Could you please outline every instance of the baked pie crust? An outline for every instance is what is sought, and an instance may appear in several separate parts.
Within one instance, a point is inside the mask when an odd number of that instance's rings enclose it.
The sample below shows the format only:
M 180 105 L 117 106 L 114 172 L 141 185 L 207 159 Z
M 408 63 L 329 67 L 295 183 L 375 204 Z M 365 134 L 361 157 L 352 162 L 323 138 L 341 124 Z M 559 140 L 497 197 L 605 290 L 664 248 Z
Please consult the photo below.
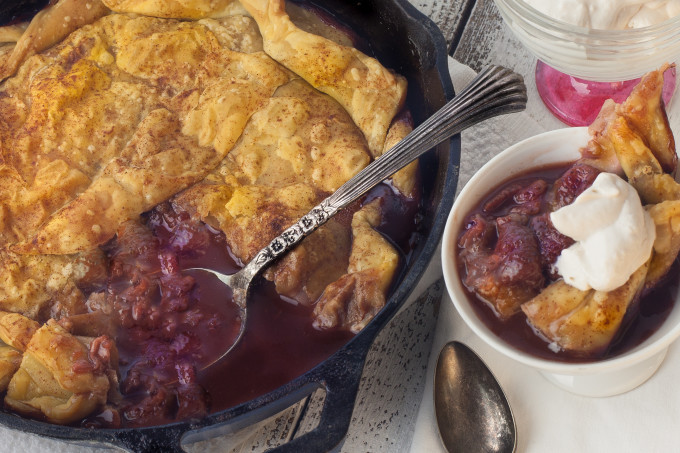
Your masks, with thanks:
M 74 320 L 100 306 L 105 294 L 90 291 L 107 280 L 107 262 L 101 247 L 155 206 L 168 201 L 225 234 L 231 253 L 243 263 L 251 259 L 255 252 L 410 131 L 408 116 L 396 116 L 404 107 L 406 80 L 348 44 L 349 38 L 333 29 L 327 34 L 336 41 L 302 29 L 325 29 L 317 23 L 298 26 L 289 16 L 283 1 L 179 0 L 62 0 L 37 15 L 26 28 L 6 28 L 0 35 L 7 41 L 0 53 L 0 144 L 0 309 L 20 319 L 20 325 L 32 325 L 28 342 L 0 336 L 0 385 L 7 389 L 6 404 L 17 411 L 58 423 L 73 423 L 105 404 L 117 391 L 117 365 L 109 328 L 96 337 L 80 338 Z M 375 231 L 384 216 L 379 198 L 356 211 L 350 223 L 332 220 L 266 273 L 281 295 L 315 306 L 315 324 L 322 328 L 340 328 L 358 332 L 382 307 L 400 258 L 393 245 Z M 415 193 L 417 164 L 412 164 L 393 178 L 393 186 L 407 198 Z

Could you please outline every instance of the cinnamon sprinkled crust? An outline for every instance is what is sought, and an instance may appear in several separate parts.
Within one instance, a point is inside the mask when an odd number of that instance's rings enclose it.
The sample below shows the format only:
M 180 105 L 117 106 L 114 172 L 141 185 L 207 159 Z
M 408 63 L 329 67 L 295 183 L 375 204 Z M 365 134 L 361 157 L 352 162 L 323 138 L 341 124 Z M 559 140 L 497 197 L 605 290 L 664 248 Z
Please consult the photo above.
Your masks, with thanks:
M 284 0 L 243 0 L 242 4 L 257 22 L 263 37 L 265 51 L 275 59 L 304 79 L 317 89 L 330 95 L 342 105 L 365 135 L 369 147 L 375 158 L 382 153 L 386 135 L 392 120 L 402 107 L 405 100 L 406 90 L 406 80 L 383 67 L 378 61 L 362 53 L 355 48 L 339 45 L 327 39 L 303 31 L 292 22 L 286 12 Z
M 294 24 L 281 1 L 243 3 L 225 0 L 62 0 L 38 15 L 27 28 L 0 29 L 0 36 L 13 41 L 0 50 L 0 131 L 0 391 L 7 389 L 6 404 L 17 412 L 57 423 L 73 423 L 120 399 L 115 336 L 124 315 L 112 309 L 111 294 L 104 290 L 112 279 L 127 277 L 141 293 L 120 296 L 124 306 L 129 296 L 153 305 L 138 274 L 122 276 L 106 245 L 129 236 L 141 243 L 154 240 L 148 226 L 139 220 L 145 213 L 174 206 L 195 223 L 202 221 L 224 233 L 229 252 L 245 263 L 270 240 L 411 131 L 411 117 L 402 113 L 407 81 L 349 45 L 351 40 L 337 29 L 326 32 L 327 39 L 304 30 L 324 30 L 321 22 L 298 25 L 312 16 L 293 6 Z M 354 214 L 354 221 L 333 219 L 265 273 L 281 295 L 311 306 L 321 298 L 316 314 L 318 327 L 359 331 L 382 308 L 399 260 L 395 247 L 375 231 L 384 218 L 379 199 Z M 417 164 L 412 164 L 395 177 L 393 186 L 408 198 L 416 193 Z M 143 310 L 128 306 L 129 324 Z M 203 395 L 192 377 L 191 395 Z M 192 285 L 181 280 L 176 283 L 188 294 Z M 181 364 L 188 377 L 194 365 Z M 341 288 L 341 296 L 333 296 L 333 288 Z M 157 407 L 155 399 L 143 407 Z M 187 409 L 187 417 L 200 414 Z

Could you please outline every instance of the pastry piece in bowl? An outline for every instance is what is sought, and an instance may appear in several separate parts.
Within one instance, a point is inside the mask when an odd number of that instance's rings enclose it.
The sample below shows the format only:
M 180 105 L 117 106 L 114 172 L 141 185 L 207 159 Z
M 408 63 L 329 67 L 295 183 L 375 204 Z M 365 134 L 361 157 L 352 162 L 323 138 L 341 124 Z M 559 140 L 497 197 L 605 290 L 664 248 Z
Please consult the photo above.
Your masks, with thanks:
M 666 281 L 680 249 L 679 185 L 673 178 L 677 162 L 674 139 L 661 98 L 665 67 L 646 75 L 623 105 L 608 102 L 588 132 L 588 143 L 580 151 L 581 157 L 564 169 L 550 168 L 521 173 L 499 186 L 466 219 L 457 245 L 463 282 L 501 320 L 499 325 L 514 319 L 524 318 L 540 340 L 558 357 L 592 361 L 613 355 L 642 304 L 650 304 L 644 297 Z
M 661 98 L 662 69 L 647 75 L 624 104 L 608 103 L 590 128 L 573 128 L 551 131 L 516 144 L 492 159 L 470 180 L 457 199 L 444 232 L 443 265 L 447 287 L 457 309 L 467 324 L 490 345 L 509 357 L 540 370 L 551 382 L 574 393 L 591 396 L 608 396 L 631 390 L 649 378 L 662 362 L 668 345 L 680 335 L 680 312 L 677 308 L 677 261 L 680 237 L 677 194 L 680 189 L 673 178 L 677 161 L 674 142 Z M 518 298 L 510 305 L 495 296 L 503 292 L 487 290 L 512 280 L 529 294 L 514 293 Z M 501 238 L 502 226 L 511 219 L 527 233 L 513 241 Z M 539 269 L 544 283 L 530 293 L 534 278 L 522 286 L 521 277 L 529 267 Z M 474 238 L 479 238 L 470 249 L 463 248 Z M 527 168 L 527 162 L 534 162 L 537 168 Z M 476 285 L 477 281 L 493 285 Z
M 655 236 L 652 252 L 648 261 L 633 273 L 625 284 L 607 292 L 593 290 L 579 291 L 561 280 L 550 285 L 538 296 L 522 305 L 522 309 L 533 327 L 558 348 L 584 354 L 596 354 L 606 350 L 619 332 L 629 307 L 637 302 L 643 291 L 649 291 L 661 282 L 668 273 L 680 250 L 680 220 L 678 216 L 680 185 L 673 180 L 677 162 L 673 136 L 669 126 L 661 98 L 664 68 L 645 77 L 623 104 L 603 111 L 605 128 L 596 134 L 590 145 L 600 146 L 613 152 L 625 176 L 643 200 L 653 203 L 644 206 L 655 226 Z M 589 155 L 597 155 L 588 149 Z
M 641 295 L 662 280 L 677 257 L 679 236 L 672 226 L 676 223 L 674 194 L 680 185 L 668 180 L 664 192 L 657 191 L 658 202 L 643 208 L 639 200 L 649 178 L 672 178 L 677 162 L 673 138 L 661 99 L 663 68 L 646 76 L 623 105 L 607 104 L 590 130 L 591 139 L 580 160 L 551 185 L 543 179 L 506 185 L 470 218 L 459 241 L 460 257 L 465 266 L 465 284 L 494 308 L 500 318 L 507 319 L 522 311 L 531 327 L 556 350 L 583 357 L 596 357 L 605 354 L 626 323 Z M 636 248 L 643 247 L 632 268 L 623 269 L 615 264 L 632 260 L 618 244 L 610 251 L 601 245 L 617 234 L 630 235 L 640 222 L 647 235 L 640 239 L 627 239 Z M 626 177 L 634 189 L 629 190 L 637 211 L 624 207 L 609 213 L 609 207 L 623 203 L 624 193 L 616 186 L 598 186 L 607 174 L 600 171 L 615 171 Z M 614 284 L 586 281 L 563 270 L 568 260 L 583 273 L 597 273 L 603 268 L 618 274 Z M 609 221 L 610 215 L 612 224 L 618 221 L 632 222 L 619 231 L 601 223 Z M 614 175 L 614 181 L 625 190 L 626 184 Z M 612 253 L 612 259 L 598 255 Z M 596 264 L 592 269 L 587 267 L 591 261 Z M 579 222 L 578 216 L 589 217 Z

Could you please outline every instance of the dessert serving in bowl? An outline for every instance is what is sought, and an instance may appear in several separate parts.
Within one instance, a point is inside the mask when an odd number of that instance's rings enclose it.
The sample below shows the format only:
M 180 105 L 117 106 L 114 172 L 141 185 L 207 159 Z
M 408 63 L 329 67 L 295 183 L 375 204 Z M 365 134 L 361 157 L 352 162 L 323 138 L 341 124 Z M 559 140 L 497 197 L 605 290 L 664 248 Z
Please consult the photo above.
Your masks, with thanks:
M 675 62 L 680 51 L 680 37 L 677 32 L 680 21 L 680 5 L 675 1 L 649 2 L 638 1 L 626 2 L 579 2 L 568 0 L 549 2 L 526 0 L 495 0 L 496 5 L 506 23 L 521 43 L 537 57 L 536 86 L 545 104 L 559 119 L 572 126 L 588 126 L 597 115 L 604 101 L 610 98 L 622 103 L 642 75 L 668 62 Z M 675 69 L 671 68 L 666 75 L 664 99 L 668 103 L 675 88 Z
M 651 376 L 663 360 L 667 346 L 680 335 L 676 259 L 680 245 L 677 217 L 679 186 L 672 177 L 677 160 L 674 143 L 661 99 L 663 68 L 648 75 L 623 104 L 607 103 L 597 121 L 589 128 L 572 128 L 548 132 L 516 144 L 489 161 L 467 184 L 458 197 L 447 222 L 442 247 L 443 270 L 447 288 L 460 315 L 473 331 L 498 351 L 541 372 L 554 383 L 573 392 L 590 396 L 608 396 L 631 390 Z
M 455 187 L 458 141 L 453 140 L 374 192 L 270 270 L 251 311 L 245 338 L 223 363 L 202 371 L 203 361 L 228 346 L 236 318 L 229 311 L 228 295 L 201 277 L 181 273 L 183 268 L 209 265 L 227 271 L 248 260 L 269 239 L 404 134 L 452 97 L 444 41 L 434 26 L 405 2 L 325 2 L 313 10 L 320 19 L 307 24 L 292 4 L 284 6 L 299 22 L 290 22 L 282 2 L 114 1 L 86 3 L 66 0 L 41 13 L 16 44 L 3 45 L 2 123 L 3 151 L 2 348 L 5 405 L 0 420 L 13 428 L 64 439 L 111 443 L 127 449 L 155 451 L 176 450 L 185 432 L 218 425 L 228 432 L 277 412 L 320 386 L 327 394 L 319 428 L 296 438 L 288 449 L 326 450 L 338 443 L 347 430 L 364 358 L 374 337 L 405 301 L 434 252 Z M 294 25 L 299 23 L 329 36 L 323 39 Z M 378 61 L 356 49 L 371 49 Z M 362 248 L 379 262 L 363 259 Z M 38 30 L 47 34 L 32 40 Z

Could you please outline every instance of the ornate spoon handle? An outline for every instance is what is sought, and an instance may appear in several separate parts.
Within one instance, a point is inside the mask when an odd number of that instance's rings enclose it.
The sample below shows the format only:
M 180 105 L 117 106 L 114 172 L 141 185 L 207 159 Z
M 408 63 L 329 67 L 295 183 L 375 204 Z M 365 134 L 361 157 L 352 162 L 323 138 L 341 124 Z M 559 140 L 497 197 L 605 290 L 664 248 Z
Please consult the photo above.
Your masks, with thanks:
M 471 126 L 494 116 L 524 110 L 526 106 L 527 96 L 522 77 L 508 69 L 497 66 L 490 66 L 483 71 L 459 94 L 387 152 L 375 160 L 349 180 L 336 191 L 276 238 L 242 269 L 243 278 L 247 278 L 256 274 L 273 260 L 293 247 L 327 221 L 340 210 L 363 195 L 372 188 L 437 144 Z

